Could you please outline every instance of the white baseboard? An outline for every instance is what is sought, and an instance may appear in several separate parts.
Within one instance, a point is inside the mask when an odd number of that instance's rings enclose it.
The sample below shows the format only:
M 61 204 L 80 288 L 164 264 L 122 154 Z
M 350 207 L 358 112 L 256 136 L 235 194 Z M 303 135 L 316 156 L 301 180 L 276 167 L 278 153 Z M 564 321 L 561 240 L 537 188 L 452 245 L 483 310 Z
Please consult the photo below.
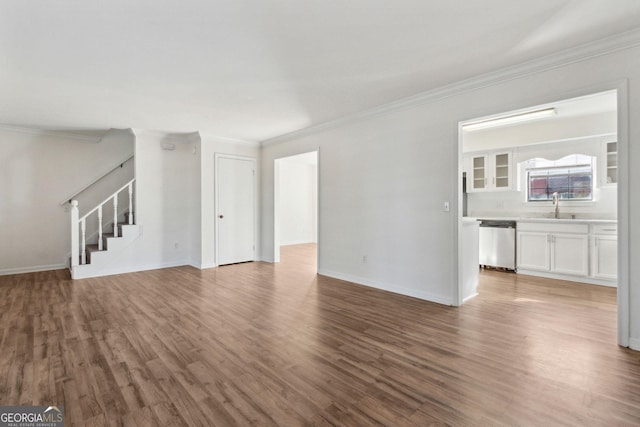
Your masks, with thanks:
M 629 348 L 633 350 L 640 351 L 640 339 L 636 338 L 630 338 L 629 341 Z
M 160 263 L 149 264 L 141 266 L 137 266 L 130 268 L 106 268 L 91 270 L 87 268 L 86 272 L 79 269 L 74 278 L 80 279 L 109 276 L 113 275 L 134 273 L 138 272 L 168 268 L 178 267 L 188 265 L 192 265 L 186 260 L 178 260 L 180 261 L 175 261 Z M 92 265 L 87 263 L 86 267 L 90 267 Z M 85 267 L 84 265 L 79 267 Z
M 449 306 L 453 305 L 453 301 L 449 298 L 431 294 L 430 293 L 413 289 L 400 287 L 358 276 L 331 271 L 326 269 L 318 269 L 318 274 L 374 288 L 399 294 Z
M 463 304 L 472 299 L 478 295 L 477 291 L 476 293 L 473 294 L 468 296 L 467 297 L 463 299 Z
M 218 266 L 214 263 L 209 262 L 207 263 L 189 263 L 188 265 L 198 269 L 204 269 L 215 268 Z
M 144 266 L 140 267 L 136 267 L 135 271 L 130 272 L 135 272 L 153 270 L 161 269 L 166 268 L 170 268 L 183 266 L 190 265 L 189 260 L 180 260 L 176 261 L 166 262 L 155 264 L 151 264 Z
M 49 265 L 35 266 L 14 268 L 0 269 L 0 276 L 5 275 L 9 275 L 29 273 L 45 271 L 53 270 L 68 269 L 68 264 L 52 264 L 54 265 Z

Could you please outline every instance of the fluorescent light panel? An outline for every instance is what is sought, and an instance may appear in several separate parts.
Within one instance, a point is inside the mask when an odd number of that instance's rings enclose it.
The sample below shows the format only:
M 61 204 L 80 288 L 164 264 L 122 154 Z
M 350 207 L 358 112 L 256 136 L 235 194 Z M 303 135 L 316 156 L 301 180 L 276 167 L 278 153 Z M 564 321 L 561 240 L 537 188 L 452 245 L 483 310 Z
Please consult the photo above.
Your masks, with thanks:
M 556 108 L 547 108 L 545 109 L 536 110 L 505 116 L 473 122 L 462 124 L 463 130 L 469 131 L 484 129 L 512 124 L 527 121 L 548 117 L 556 115 Z

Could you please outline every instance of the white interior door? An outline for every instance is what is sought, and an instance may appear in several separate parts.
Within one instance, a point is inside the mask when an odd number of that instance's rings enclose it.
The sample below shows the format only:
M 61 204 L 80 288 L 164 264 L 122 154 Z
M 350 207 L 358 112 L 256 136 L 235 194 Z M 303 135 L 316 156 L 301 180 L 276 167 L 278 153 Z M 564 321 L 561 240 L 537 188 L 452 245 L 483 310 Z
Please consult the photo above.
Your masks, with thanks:
M 255 260 L 255 159 L 232 156 L 216 155 L 216 182 L 217 196 L 216 213 L 217 235 L 217 264 L 222 265 Z

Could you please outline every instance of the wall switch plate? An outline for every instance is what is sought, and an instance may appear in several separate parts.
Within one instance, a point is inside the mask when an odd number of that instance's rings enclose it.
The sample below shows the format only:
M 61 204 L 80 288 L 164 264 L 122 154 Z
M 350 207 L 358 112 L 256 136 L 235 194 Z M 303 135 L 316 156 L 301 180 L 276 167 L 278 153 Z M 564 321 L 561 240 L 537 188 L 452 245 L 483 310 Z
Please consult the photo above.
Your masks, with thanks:
M 450 210 L 450 205 L 449 201 L 445 201 L 443 206 L 443 210 L 446 212 L 449 212 Z

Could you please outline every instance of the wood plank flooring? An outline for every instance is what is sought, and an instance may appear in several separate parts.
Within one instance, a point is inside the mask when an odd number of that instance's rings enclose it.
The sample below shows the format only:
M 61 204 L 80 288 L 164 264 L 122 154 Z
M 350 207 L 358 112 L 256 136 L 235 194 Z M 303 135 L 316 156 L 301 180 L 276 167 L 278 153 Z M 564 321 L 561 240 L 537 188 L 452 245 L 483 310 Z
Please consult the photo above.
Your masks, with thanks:
M 250 263 L 203 270 L 185 267 L 74 281 L 65 270 L 0 277 L 0 405 L 64 404 L 67 426 L 337 425 L 341 426 L 514 425 L 640 425 L 640 354 L 616 346 L 615 289 L 494 272 L 481 273 L 480 295 L 461 308 L 452 308 L 315 275 L 315 246 L 283 247 L 282 264 Z

